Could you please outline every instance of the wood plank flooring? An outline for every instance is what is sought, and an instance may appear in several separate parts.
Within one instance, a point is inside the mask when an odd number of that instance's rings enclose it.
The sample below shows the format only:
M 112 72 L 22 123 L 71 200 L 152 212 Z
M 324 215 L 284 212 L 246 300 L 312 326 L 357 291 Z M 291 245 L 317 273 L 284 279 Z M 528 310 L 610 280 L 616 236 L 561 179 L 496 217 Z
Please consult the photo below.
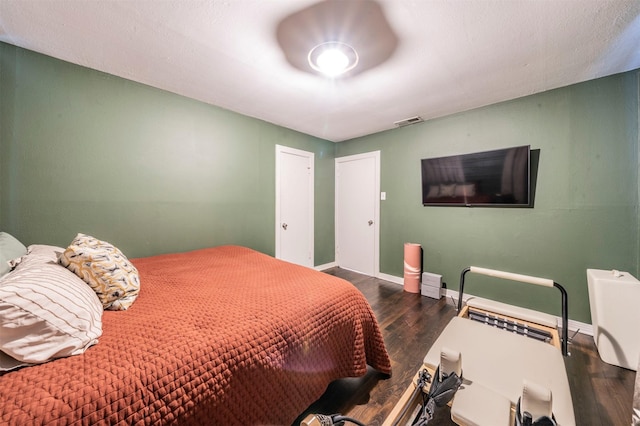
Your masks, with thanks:
M 293 426 L 297 426 L 307 413 L 333 414 L 338 413 L 355 418 L 369 426 L 381 425 L 421 365 L 424 356 L 441 331 L 456 313 L 454 307 L 444 299 L 438 300 L 404 292 L 400 285 L 337 268 L 333 268 L 325 272 L 348 280 L 361 290 L 371 305 L 378 319 L 392 363 L 393 373 L 389 379 L 371 369 L 363 378 L 341 379 L 331 384 L 323 396 L 299 417 Z M 599 359 L 592 337 L 578 334 L 569 347 L 571 354 L 565 361 L 571 389 L 577 426 L 625 426 L 630 425 L 635 372 L 606 364 Z M 455 425 L 449 418 L 448 408 L 437 409 L 436 416 L 430 425 Z

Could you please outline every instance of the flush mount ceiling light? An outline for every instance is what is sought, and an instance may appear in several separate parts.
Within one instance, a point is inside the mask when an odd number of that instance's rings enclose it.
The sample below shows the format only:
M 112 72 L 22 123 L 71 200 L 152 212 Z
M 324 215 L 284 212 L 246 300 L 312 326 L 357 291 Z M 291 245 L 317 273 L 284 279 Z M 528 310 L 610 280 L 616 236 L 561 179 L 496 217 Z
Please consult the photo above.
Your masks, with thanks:
M 319 44 L 312 48 L 308 55 L 308 61 L 310 66 L 315 70 L 329 77 L 336 77 L 349 71 L 355 68 L 358 63 L 359 59 L 358 55 L 354 48 L 348 44 L 336 41 L 332 41 Z
M 329 62 L 330 73 L 333 77 L 348 78 L 353 77 L 383 63 L 391 57 L 398 43 L 398 39 L 386 19 L 382 6 L 376 0 L 322 0 L 283 18 L 278 24 L 276 30 L 276 37 L 287 62 L 300 71 L 318 75 L 327 76 L 322 70 L 325 62 Z M 337 52 L 329 48 L 336 48 Z

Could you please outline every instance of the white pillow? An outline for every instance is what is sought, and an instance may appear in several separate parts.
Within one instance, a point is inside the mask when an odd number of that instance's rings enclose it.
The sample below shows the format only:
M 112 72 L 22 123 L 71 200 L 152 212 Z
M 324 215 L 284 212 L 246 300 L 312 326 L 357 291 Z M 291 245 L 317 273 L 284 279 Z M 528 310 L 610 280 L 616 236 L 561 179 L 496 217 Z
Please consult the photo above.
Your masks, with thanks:
M 475 190 L 475 184 L 464 184 L 460 185 L 457 185 L 455 189 L 455 195 L 459 197 L 470 197 L 475 196 L 476 191 Z
M 27 254 L 31 257 L 39 257 L 44 258 L 49 261 L 57 262 L 59 255 L 64 252 L 64 248 L 56 246 L 48 245 L 31 245 L 27 247 Z
M 452 197 L 455 195 L 455 191 L 456 185 L 454 184 L 442 184 L 440 187 L 440 196 L 443 197 Z
M 30 366 L 36 364 L 32 364 L 19 361 L 13 358 L 1 351 L 0 352 L 0 372 L 8 371 L 22 367 Z
M 9 262 L 14 259 L 24 255 L 27 251 L 26 247 L 18 240 L 6 232 L 0 232 L 0 277 L 9 272 L 11 268 Z
M 31 245 L 26 249 L 26 253 L 25 255 L 9 261 L 9 265 L 13 268 L 17 268 L 23 259 L 34 259 L 39 258 L 43 261 L 46 262 L 50 261 L 56 263 L 59 256 L 64 250 L 63 248 L 57 246 L 45 245 Z
M 17 269 L 0 278 L 0 350 L 21 363 L 12 362 L 14 367 L 24 363 L 38 364 L 57 358 L 80 354 L 98 342 L 98 338 L 102 333 L 102 305 L 95 293 L 86 283 L 70 271 L 44 256 L 35 254 L 24 256 Z M 0 370 L 10 368 L 12 363 L 8 362 L 0 366 Z M 0 357 L 0 362 L 6 361 L 6 357 Z

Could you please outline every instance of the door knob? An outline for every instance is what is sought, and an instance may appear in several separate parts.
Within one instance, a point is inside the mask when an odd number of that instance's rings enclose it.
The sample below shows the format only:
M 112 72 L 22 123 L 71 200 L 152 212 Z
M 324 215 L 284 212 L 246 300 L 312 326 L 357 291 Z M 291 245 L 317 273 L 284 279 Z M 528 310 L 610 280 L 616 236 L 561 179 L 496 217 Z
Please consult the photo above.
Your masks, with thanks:
M 369 220 L 368 223 L 369 226 L 373 225 L 374 221 L 373 223 L 373 220 Z
M 285 230 L 287 230 L 288 225 L 286 223 L 282 223 L 282 228 Z

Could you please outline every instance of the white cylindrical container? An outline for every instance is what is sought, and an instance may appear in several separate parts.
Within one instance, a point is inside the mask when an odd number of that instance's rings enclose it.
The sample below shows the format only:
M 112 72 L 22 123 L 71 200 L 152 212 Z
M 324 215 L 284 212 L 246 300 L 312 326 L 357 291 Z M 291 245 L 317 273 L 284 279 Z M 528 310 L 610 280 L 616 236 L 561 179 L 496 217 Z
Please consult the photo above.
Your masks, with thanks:
M 640 282 L 627 272 L 587 269 L 588 290 L 593 328 L 593 337 L 601 359 L 606 363 L 633 370 L 638 369 L 638 361 L 640 354 L 640 340 L 638 336 L 637 326 L 640 321 L 640 312 L 638 308 L 640 301 Z

